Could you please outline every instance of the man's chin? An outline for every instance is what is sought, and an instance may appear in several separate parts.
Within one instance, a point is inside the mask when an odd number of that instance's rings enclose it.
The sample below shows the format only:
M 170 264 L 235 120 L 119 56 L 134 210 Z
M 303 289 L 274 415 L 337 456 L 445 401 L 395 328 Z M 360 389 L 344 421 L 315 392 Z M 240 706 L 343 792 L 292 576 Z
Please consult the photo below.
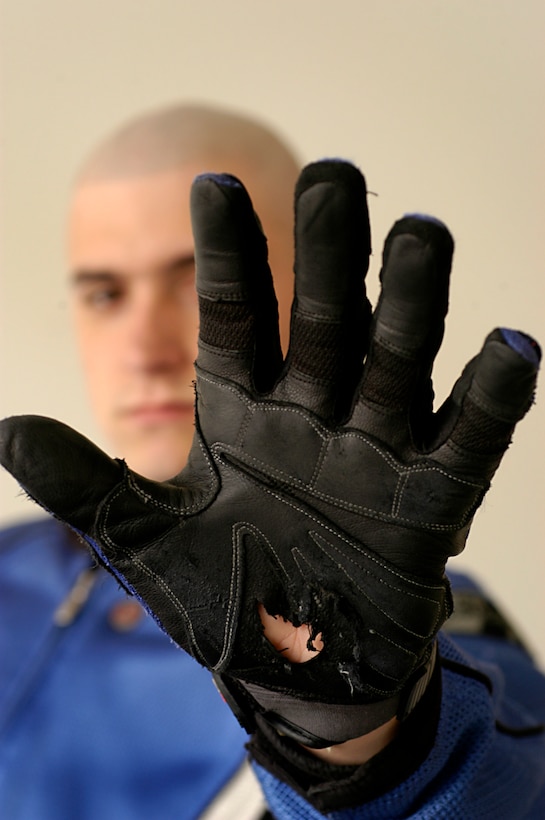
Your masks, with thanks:
M 193 439 L 185 436 L 167 436 L 163 435 L 151 437 L 142 442 L 134 443 L 126 447 L 124 457 L 130 468 L 141 475 L 156 481 L 165 481 L 177 475 L 186 464 L 192 440 Z

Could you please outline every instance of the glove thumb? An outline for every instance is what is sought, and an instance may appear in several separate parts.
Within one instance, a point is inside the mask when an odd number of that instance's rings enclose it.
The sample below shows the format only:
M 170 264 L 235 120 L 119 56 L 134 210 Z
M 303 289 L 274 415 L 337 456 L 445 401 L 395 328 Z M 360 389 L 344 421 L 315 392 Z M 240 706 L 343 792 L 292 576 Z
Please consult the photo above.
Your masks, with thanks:
M 0 422 L 0 462 L 15 478 L 29 497 L 49 512 L 81 532 L 89 532 L 95 519 L 97 508 L 106 495 L 123 479 L 123 464 L 112 459 L 87 439 L 63 423 L 42 416 L 24 415 L 7 418 Z

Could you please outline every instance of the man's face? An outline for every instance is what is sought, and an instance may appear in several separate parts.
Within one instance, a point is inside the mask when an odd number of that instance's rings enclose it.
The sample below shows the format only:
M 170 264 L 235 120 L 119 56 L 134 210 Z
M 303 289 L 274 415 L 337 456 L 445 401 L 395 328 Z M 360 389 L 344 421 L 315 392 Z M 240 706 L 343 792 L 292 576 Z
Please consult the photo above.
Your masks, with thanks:
M 194 393 L 193 386 L 198 330 L 198 308 L 194 277 L 194 252 L 189 209 L 189 189 L 198 169 L 188 168 L 127 179 L 86 183 L 77 189 L 72 204 L 69 229 L 69 264 L 72 281 L 75 325 L 92 404 L 98 422 L 114 446 L 116 456 L 124 457 L 134 470 L 161 481 L 176 474 L 185 463 L 193 435 Z M 268 229 L 271 257 L 285 334 L 292 292 L 291 265 L 291 232 L 273 221 Z

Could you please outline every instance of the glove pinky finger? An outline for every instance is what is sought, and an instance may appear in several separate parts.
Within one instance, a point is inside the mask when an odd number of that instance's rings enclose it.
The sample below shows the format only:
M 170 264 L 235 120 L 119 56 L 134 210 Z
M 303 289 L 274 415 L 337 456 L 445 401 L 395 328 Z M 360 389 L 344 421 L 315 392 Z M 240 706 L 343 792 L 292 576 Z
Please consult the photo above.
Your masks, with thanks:
M 480 353 L 468 366 L 453 391 L 453 397 L 461 409 L 449 439 L 459 448 L 477 454 L 495 456 L 501 456 L 508 446 L 515 426 L 530 408 L 533 402 L 538 368 L 541 354 L 539 346 L 532 338 L 520 332 L 501 328 L 494 330 L 487 338 Z

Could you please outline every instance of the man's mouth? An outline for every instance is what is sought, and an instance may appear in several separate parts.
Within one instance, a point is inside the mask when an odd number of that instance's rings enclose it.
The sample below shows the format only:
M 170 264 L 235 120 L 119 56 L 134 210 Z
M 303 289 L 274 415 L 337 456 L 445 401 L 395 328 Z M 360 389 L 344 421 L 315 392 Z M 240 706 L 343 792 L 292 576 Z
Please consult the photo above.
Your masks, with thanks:
M 122 411 L 122 415 L 128 420 L 133 422 L 138 425 L 147 426 L 161 424 L 171 422 L 193 421 L 194 411 L 194 407 L 192 402 L 182 401 L 169 401 L 157 403 L 147 403 L 127 408 Z

